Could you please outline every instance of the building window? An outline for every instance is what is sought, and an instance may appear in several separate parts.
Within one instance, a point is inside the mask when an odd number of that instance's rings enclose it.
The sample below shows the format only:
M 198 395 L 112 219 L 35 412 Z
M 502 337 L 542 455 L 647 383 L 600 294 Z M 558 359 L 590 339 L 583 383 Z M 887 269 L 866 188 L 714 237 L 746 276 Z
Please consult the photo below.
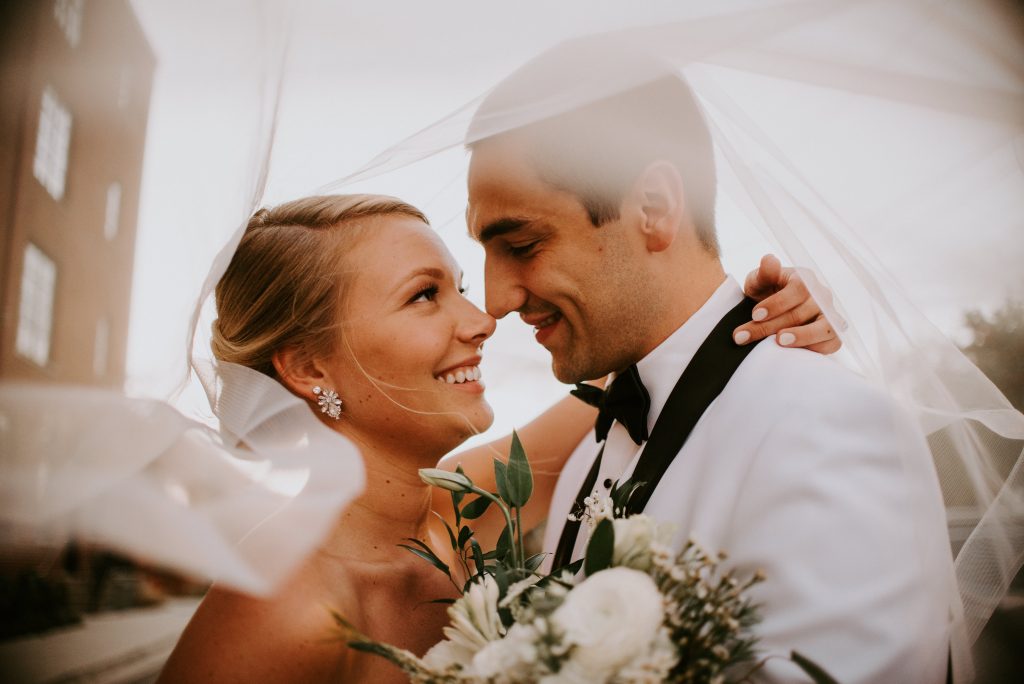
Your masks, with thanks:
M 69 43 L 73 47 L 77 47 L 81 37 L 82 19 L 84 0 L 56 0 L 54 8 L 55 16 L 58 24 L 64 33 Z
M 122 190 L 120 183 L 114 182 L 108 186 L 106 200 L 106 208 L 104 226 L 104 235 L 109 242 L 116 237 L 119 227 L 119 220 L 121 204 Z
M 19 315 L 16 339 L 16 349 L 19 354 L 41 366 L 45 366 L 49 362 L 56 278 L 56 267 L 53 261 L 34 245 L 28 242 L 25 249 L 21 285 Z
M 97 321 L 95 334 L 94 353 L 93 365 L 94 373 L 97 378 L 105 378 L 108 368 L 109 348 L 110 326 L 108 319 L 103 318 Z
M 43 93 L 33 170 L 35 176 L 55 200 L 60 200 L 64 195 L 71 127 L 71 114 L 60 102 L 52 88 L 48 86 Z

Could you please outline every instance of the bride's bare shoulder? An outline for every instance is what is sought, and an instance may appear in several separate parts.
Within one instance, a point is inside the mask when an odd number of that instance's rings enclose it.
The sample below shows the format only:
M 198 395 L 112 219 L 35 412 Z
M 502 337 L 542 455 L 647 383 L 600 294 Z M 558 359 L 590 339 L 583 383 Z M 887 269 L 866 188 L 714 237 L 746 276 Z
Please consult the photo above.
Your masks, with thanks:
M 326 602 L 324 592 L 312 582 L 300 576 L 271 598 L 261 599 L 216 587 L 209 591 L 178 642 L 159 679 L 160 683 L 204 681 L 229 682 L 289 682 L 344 681 L 353 666 L 353 653 L 343 645 L 330 611 L 335 610 L 353 618 L 354 602 L 347 605 L 344 596 L 353 594 L 336 587 Z

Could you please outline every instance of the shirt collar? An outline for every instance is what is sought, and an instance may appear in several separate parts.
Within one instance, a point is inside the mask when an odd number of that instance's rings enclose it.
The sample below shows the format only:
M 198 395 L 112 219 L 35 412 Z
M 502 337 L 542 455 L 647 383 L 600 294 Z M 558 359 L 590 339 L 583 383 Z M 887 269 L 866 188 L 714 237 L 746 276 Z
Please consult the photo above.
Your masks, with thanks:
M 696 312 L 668 337 L 636 364 L 641 378 L 649 394 L 651 402 L 648 418 L 648 431 L 652 431 L 659 416 L 682 372 L 690 362 L 700 346 L 723 317 L 743 299 L 744 295 L 737 281 L 730 275 L 725 280 Z

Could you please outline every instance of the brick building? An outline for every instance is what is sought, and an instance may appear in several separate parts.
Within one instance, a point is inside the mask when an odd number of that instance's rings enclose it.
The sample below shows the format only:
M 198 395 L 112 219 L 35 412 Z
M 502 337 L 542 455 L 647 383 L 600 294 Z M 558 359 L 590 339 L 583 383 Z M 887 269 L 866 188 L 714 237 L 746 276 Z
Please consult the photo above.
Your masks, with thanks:
M 4 95 L 0 122 L 0 378 L 77 383 L 121 389 L 124 382 L 132 270 L 145 139 L 155 57 L 127 0 L 53 0 L 4 3 L 0 12 L 0 81 Z
M 143 159 L 155 57 L 127 0 L 22 0 L 0 4 L 0 218 L 0 379 L 83 384 L 119 390 L 124 386 L 131 286 Z M 8 540 L 0 557 L 0 641 L 80 620 L 82 611 L 138 604 L 139 574 L 129 561 L 76 543 L 60 549 Z

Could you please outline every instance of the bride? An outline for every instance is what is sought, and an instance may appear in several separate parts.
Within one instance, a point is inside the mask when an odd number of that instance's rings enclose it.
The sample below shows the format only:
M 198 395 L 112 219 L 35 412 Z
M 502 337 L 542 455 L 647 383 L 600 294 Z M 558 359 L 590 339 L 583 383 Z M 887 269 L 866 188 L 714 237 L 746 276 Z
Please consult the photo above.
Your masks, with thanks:
M 254 213 L 215 293 L 217 315 L 211 344 L 218 364 L 238 364 L 272 378 L 306 402 L 327 426 L 359 446 L 367 478 L 362 495 L 346 507 L 322 545 L 267 599 L 253 598 L 215 585 L 206 596 L 167 663 L 159 681 L 404 681 L 405 675 L 382 659 L 351 651 L 332 635 L 331 609 L 338 611 L 368 636 L 421 654 L 442 638 L 447 606 L 430 601 L 453 596 L 453 589 L 441 573 L 396 545 L 408 538 L 430 545 L 452 569 L 458 564 L 443 554 L 448 541 L 442 520 L 454 523 L 449 493 L 426 486 L 418 477 L 418 468 L 431 467 L 469 437 L 486 429 L 492 422 L 480 370 L 482 348 L 495 329 L 495 320 L 464 298 L 459 266 L 419 209 L 391 197 L 368 195 L 311 196 Z M 594 409 L 568 396 L 519 432 L 537 476 L 534 497 L 524 510 L 523 529 L 535 528 L 545 517 L 560 467 L 593 424 Z M 778 290 L 771 308 L 776 315 L 754 335 L 772 334 L 783 327 L 781 320 L 798 306 L 817 308 L 798 279 L 768 259 L 748 278 L 747 292 L 760 299 Z M 448 458 L 441 465 L 453 469 L 459 463 L 480 486 L 494 489 L 492 457 L 507 454 L 510 437 Z M 476 531 L 484 547 L 495 542 L 501 522 L 482 517 Z M 826 349 L 838 348 L 834 335 Z

